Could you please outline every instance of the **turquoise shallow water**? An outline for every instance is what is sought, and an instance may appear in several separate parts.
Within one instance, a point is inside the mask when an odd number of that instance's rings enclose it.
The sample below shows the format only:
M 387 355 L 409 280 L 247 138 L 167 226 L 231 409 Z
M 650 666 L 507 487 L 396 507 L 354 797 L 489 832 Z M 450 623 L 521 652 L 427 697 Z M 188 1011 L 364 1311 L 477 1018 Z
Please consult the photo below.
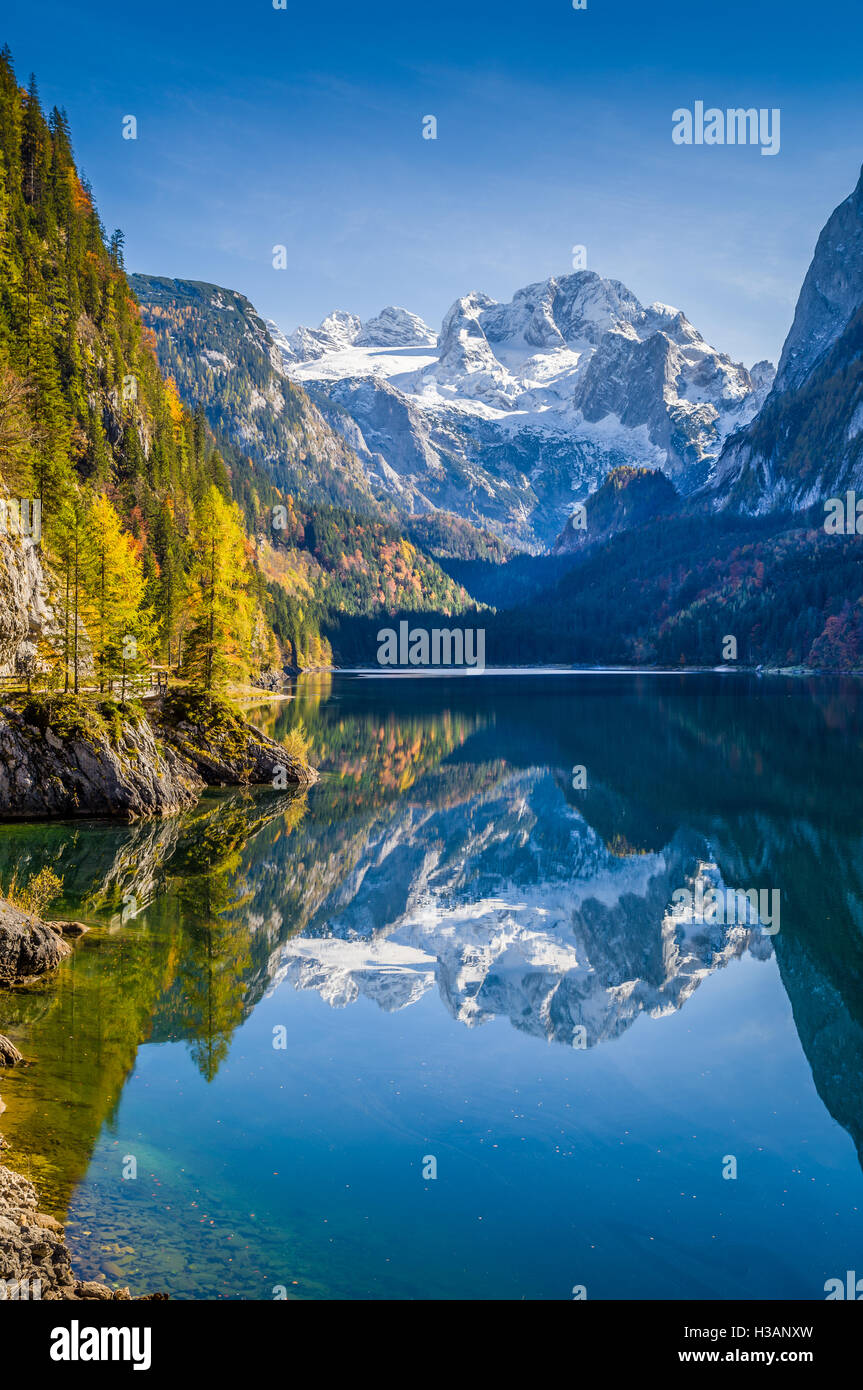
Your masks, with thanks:
M 62 911 L 97 923 L 54 982 L 3 999 L 4 1027 L 33 1061 L 4 1082 L 4 1131 L 56 1210 L 68 1211 L 72 1247 L 81 1272 L 198 1298 L 567 1298 L 581 1284 L 591 1298 L 822 1298 L 825 1280 L 863 1266 L 863 990 L 860 695 L 854 683 L 618 675 L 420 682 L 346 677 L 300 685 L 295 700 L 258 713 L 279 734 L 302 718 L 323 777 L 304 802 L 265 793 L 210 795 L 192 816 L 158 826 L 62 825 L 0 829 L 0 870 L 58 863 L 66 884 Z M 771 937 L 756 923 L 679 922 L 669 910 L 675 888 L 700 884 L 781 891 L 781 928 Z

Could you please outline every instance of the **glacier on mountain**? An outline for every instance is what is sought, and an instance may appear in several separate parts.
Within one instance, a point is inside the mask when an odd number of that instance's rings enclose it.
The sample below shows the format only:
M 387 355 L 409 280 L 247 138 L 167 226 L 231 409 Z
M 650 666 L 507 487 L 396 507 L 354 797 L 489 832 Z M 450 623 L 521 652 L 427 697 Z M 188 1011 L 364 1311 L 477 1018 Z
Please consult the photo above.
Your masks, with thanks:
M 421 319 L 391 307 L 363 326 L 353 314 L 333 313 L 316 329 L 299 328 L 288 337 L 274 330 L 285 373 L 339 408 L 328 422 L 344 431 L 348 417 L 360 432 L 353 447 L 379 475 L 382 458 L 397 476 L 383 485 L 414 512 L 443 506 L 531 548 L 541 548 L 557 535 L 574 505 L 597 487 L 612 467 L 629 462 L 663 469 L 683 495 L 706 483 L 725 437 L 744 426 L 758 411 L 772 385 L 772 365 L 760 362 L 751 372 L 708 344 L 679 310 L 657 302 L 645 308 L 622 283 L 583 270 L 523 287 L 505 304 L 475 291 L 456 300 L 445 315 L 436 341 Z

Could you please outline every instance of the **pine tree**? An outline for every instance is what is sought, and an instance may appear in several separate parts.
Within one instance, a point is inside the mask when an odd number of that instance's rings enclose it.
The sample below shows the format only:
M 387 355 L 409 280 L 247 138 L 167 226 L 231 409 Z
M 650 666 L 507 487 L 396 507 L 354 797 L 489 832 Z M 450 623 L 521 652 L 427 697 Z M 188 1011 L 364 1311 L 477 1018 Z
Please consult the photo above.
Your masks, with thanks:
M 23 498 L 33 484 L 33 469 L 38 433 L 28 413 L 28 393 L 25 384 L 7 365 L 0 363 L 0 478 L 10 493 Z
M 179 663 L 180 655 L 179 646 L 182 632 L 183 568 L 184 548 L 175 523 L 173 500 L 166 497 L 157 513 L 152 528 L 152 545 L 158 567 L 151 585 L 152 604 L 159 627 L 160 646 L 168 666 Z
M 62 615 L 62 624 L 55 641 L 56 658 L 64 672 L 64 690 L 79 693 L 80 674 L 84 663 L 88 645 L 85 624 L 85 618 L 92 601 L 94 588 L 95 562 L 88 520 L 87 501 L 81 489 L 76 489 L 50 519 L 50 544 L 56 571 L 56 588 Z

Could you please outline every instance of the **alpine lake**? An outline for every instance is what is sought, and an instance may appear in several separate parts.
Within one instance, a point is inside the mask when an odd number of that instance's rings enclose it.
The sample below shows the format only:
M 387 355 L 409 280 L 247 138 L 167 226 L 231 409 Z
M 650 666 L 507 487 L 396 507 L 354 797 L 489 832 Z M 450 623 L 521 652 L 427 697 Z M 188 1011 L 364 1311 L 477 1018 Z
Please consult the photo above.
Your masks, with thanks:
M 290 699 L 260 704 L 250 717 L 277 739 L 302 722 L 321 781 L 301 797 L 265 788 L 208 793 L 190 814 L 136 825 L 86 821 L 0 825 L 0 880 L 24 880 L 47 864 L 63 879 L 63 894 L 49 914 L 92 924 L 53 978 L 0 994 L 0 1025 L 28 1062 L 2 1074 L 4 1161 L 34 1179 L 45 1209 L 65 1220 L 77 1274 L 184 1299 L 569 1299 L 580 1289 L 590 1298 L 810 1299 L 863 1262 L 863 685 L 853 680 L 710 673 L 485 673 L 430 677 L 339 673 L 299 678 Z M 706 889 L 779 893 L 781 925 L 675 913 L 674 893 Z

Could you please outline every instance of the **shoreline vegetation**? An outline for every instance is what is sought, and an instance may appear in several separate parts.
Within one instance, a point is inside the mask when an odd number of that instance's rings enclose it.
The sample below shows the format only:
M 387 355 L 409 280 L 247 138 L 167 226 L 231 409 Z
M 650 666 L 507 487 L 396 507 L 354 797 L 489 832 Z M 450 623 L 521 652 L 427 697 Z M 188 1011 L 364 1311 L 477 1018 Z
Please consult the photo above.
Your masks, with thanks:
M 0 1300 L 53 1300 L 78 1301 L 133 1300 L 128 1287 L 112 1288 L 100 1281 L 76 1279 L 63 1225 L 57 1218 L 41 1210 L 37 1191 L 31 1180 L 0 1162 Z M 69 939 L 81 936 L 88 928 L 81 922 L 49 922 L 5 899 L 0 899 L 0 988 L 28 985 L 53 972 L 72 951 Z M 4 1068 L 26 1064 L 25 1058 L 7 1038 L 0 1034 L 0 1076 Z M 159 1291 L 134 1300 L 166 1299 L 168 1295 Z M 9 1146 L 0 1132 L 0 1157 L 4 1157 Z M 19 899 L 26 900 L 26 889 L 18 892 Z M 0 1097 L 0 1117 L 5 1108 Z

